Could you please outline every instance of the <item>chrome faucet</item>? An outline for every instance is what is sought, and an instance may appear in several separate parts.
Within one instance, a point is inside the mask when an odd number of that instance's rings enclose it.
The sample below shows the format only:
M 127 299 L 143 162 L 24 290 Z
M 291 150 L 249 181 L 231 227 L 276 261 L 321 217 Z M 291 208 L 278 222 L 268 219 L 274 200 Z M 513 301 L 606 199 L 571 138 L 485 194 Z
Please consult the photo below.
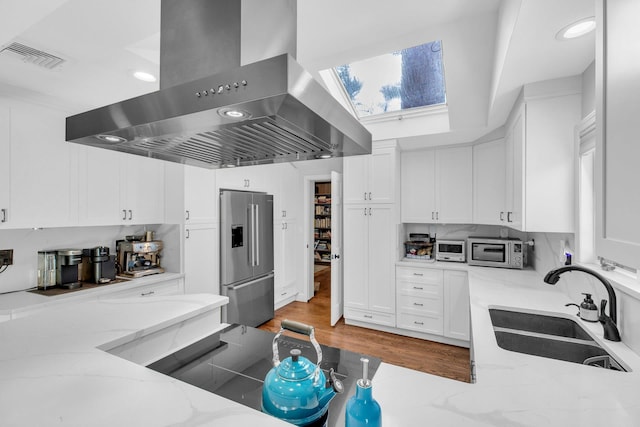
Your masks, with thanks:
M 544 278 L 544 282 L 550 284 L 555 285 L 558 281 L 562 273 L 573 271 L 580 271 L 591 275 L 598 279 L 607 289 L 609 302 L 609 317 L 605 313 L 607 300 L 602 299 L 600 309 L 599 322 L 603 325 L 604 333 L 604 338 L 611 341 L 622 341 L 616 323 L 617 316 L 616 313 L 617 309 L 616 296 L 613 287 L 606 279 L 596 272 L 583 267 L 573 265 L 569 265 L 549 271 Z

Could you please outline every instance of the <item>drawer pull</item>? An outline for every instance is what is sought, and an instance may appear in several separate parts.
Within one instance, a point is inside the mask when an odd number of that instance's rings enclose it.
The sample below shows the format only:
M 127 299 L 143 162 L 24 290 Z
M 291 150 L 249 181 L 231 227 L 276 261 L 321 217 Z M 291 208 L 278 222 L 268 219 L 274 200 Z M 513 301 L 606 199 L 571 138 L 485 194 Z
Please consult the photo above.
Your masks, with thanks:
M 414 324 L 419 325 L 424 325 L 424 322 L 414 321 Z
M 413 286 L 413 289 L 420 290 L 424 290 L 424 288 L 422 287 L 417 286 Z
M 416 276 L 424 276 L 424 274 L 422 273 L 415 273 L 414 271 L 413 275 Z
M 423 307 L 424 305 L 423 303 L 419 303 L 415 302 L 413 303 L 416 307 L 417 306 Z
M 141 293 L 141 296 L 147 296 L 152 295 L 156 292 L 154 291 L 151 291 L 147 292 Z
M 366 315 L 365 313 L 364 317 L 367 318 L 371 319 L 374 317 L 371 315 Z
M 289 292 L 284 292 L 279 295 L 283 296 L 287 295 L 287 293 Z

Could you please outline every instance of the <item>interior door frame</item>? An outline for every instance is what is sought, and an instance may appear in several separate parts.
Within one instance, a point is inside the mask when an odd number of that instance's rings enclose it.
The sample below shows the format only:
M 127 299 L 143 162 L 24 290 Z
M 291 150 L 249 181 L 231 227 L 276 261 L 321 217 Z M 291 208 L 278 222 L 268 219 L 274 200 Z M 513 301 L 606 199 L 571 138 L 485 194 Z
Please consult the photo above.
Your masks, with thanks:
M 304 220 L 303 224 L 304 228 L 304 243 L 306 250 L 304 260 L 305 281 L 304 290 L 304 297 L 305 301 L 309 301 L 314 296 L 314 252 L 313 248 L 314 242 L 313 232 L 314 216 L 314 207 L 315 185 L 316 181 L 322 181 L 331 182 L 331 173 L 319 175 L 310 175 L 304 177 Z

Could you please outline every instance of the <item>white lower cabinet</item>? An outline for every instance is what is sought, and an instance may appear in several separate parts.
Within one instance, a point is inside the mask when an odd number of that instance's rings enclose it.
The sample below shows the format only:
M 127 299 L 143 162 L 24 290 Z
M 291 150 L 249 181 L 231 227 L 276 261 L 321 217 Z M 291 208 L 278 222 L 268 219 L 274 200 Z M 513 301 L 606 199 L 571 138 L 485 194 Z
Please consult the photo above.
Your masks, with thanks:
M 469 295 L 468 277 L 466 272 L 462 271 L 451 271 L 445 270 L 444 273 L 444 336 L 465 341 L 469 341 L 470 337 L 470 318 Z
M 396 325 L 398 329 L 411 331 L 430 335 L 420 337 L 433 339 L 439 336 L 459 341 L 469 341 L 469 297 L 467 275 L 466 271 L 453 271 L 437 269 L 404 267 L 398 266 L 396 270 Z
M 144 297 L 168 295 L 178 295 L 184 293 L 183 279 L 179 279 L 174 279 L 166 281 L 156 282 L 141 286 L 138 286 L 132 289 L 121 290 L 105 294 L 100 296 L 99 299 L 127 298 L 136 297 Z

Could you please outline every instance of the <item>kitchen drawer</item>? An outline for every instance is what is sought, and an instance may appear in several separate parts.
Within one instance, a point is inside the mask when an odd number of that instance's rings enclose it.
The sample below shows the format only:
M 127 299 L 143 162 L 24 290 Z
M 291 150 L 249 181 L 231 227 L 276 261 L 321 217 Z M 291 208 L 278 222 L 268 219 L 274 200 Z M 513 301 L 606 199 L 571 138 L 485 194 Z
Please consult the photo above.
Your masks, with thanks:
M 442 316 L 429 316 L 410 314 L 412 313 L 399 312 L 397 316 L 397 327 L 400 328 L 426 333 L 439 335 L 443 335 L 444 320 Z
M 150 284 L 145 286 L 139 286 L 134 288 L 106 294 L 100 297 L 100 299 L 125 298 L 136 297 L 158 296 L 161 295 L 176 295 L 184 293 L 181 284 L 181 280 L 172 280 L 163 282 Z
M 355 320 L 369 323 L 373 323 L 388 326 L 395 327 L 395 314 L 382 313 L 362 310 L 353 309 L 345 306 L 344 311 L 344 315 L 345 319 Z
M 396 267 L 396 280 L 405 280 L 417 283 L 432 284 L 443 284 L 443 270 L 437 269 L 422 268 L 402 267 Z
M 420 296 L 407 295 L 398 293 L 397 298 L 397 312 L 411 313 L 411 314 L 427 316 L 442 317 L 443 313 L 443 302 L 442 298 L 418 297 Z
M 443 295 L 443 284 L 422 283 L 418 281 L 418 282 L 411 279 L 401 279 L 397 281 L 396 287 L 398 295 L 404 295 L 415 296 L 425 298 L 437 299 L 442 301 Z

